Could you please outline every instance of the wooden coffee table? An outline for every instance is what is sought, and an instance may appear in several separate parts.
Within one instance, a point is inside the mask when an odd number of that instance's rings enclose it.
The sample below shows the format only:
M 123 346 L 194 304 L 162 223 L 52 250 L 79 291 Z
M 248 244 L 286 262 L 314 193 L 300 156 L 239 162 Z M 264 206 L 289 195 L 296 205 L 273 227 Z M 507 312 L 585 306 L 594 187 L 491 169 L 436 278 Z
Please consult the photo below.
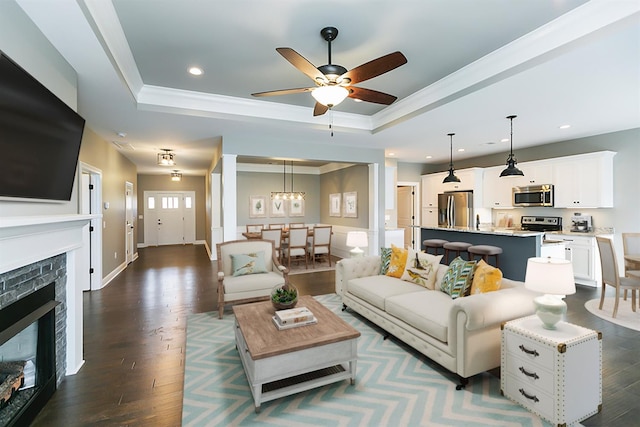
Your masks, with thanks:
M 278 330 L 271 319 L 275 311 L 270 301 L 232 306 L 235 316 L 235 331 L 236 345 L 253 395 L 256 412 L 259 412 L 261 403 L 349 378 L 355 385 L 357 356 L 357 341 L 360 333 L 310 296 L 301 296 L 297 306 L 309 308 L 317 319 L 319 323 L 285 330 Z

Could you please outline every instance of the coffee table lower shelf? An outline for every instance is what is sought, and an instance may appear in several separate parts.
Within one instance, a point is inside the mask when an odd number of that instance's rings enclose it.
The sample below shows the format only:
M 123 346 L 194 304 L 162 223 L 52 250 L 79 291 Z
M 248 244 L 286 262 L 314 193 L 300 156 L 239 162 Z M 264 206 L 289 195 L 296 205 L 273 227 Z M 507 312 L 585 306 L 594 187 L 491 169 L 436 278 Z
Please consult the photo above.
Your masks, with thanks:
M 252 359 L 240 328 L 236 325 L 235 331 L 237 348 L 253 395 L 256 412 L 259 412 L 261 403 L 276 399 L 343 380 L 350 379 L 352 385 L 355 384 L 357 356 L 357 338 L 286 353 L 255 360 Z

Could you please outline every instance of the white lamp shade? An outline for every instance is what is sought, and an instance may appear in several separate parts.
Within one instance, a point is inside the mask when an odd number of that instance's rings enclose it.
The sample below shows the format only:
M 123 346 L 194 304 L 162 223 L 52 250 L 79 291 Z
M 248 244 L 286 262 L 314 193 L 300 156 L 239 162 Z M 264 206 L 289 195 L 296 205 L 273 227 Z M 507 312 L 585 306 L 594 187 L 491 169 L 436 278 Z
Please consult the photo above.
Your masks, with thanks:
M 336 85 L 331 85 L 329 86 L 321 86 L 314 89 L 311 93 L 315 100 L 321 104 L 330 107 L 338 105 L 340 103 L 348 96 L 349 92 L 346 88 Z
M 346 245 L 350 247 L 368 247 L 368 237 L 366 232 L 360 231 L 349 231 L 347 234 Z
M 568 295 L 576 292 L 572 263 L 568 260 L 556 258 L 528 258 L 525 280 L 525 288 L 539 293 L 554 295 Z

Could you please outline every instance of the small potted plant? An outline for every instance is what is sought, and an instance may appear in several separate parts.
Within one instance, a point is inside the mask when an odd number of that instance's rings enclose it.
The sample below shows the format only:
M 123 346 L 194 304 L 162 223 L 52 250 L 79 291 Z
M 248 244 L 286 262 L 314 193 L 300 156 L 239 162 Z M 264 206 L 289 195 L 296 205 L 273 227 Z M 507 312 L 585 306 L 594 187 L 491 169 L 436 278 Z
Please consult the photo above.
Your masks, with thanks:
M 273 305 L 276 310 L 281 310 L 293 308 L 297 304 L 298 298 L 298 292 L 296 288 L 288 282 L 282 285 L 278 285 L 273 288 L 271 292 L 271 301 Z

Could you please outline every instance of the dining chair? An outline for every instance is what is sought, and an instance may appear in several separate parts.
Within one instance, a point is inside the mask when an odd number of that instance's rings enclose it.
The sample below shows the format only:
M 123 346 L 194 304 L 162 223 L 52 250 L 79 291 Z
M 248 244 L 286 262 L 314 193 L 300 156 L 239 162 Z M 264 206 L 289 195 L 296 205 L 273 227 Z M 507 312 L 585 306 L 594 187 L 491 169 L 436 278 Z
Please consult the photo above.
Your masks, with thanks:
M 257 233 L 261 232 L 264 228 L 264 225 L 262 224 L 246 224 L 246 232 L 248 233 L 253 232 Z
M 293 222 L 295 223 L 289 223 L 289 228 L 300 228 L 305 227 L 305 223 L 297 222 Z
M 288 259 L 288 266 L 290 269 L 291 263 L 291 257 L 304 257 L 305 263 L 305 267 L 308 268 L 307 236 L 308 232 L 308 227 L 303 227 L 301 228 L 294 228 L 289 230 L 288 246 L 281 248 L 283 249 L 283 253 Z
M 265 240 L 269 240 L 274 242 L 274 248 L 276 253 L 276 257 L 282 264 L 282 253 L 281 249 L 282 239 L 282 229 L 263 229 L 261 232 L 261 239 Z
M 268 227 L 270 229 L 283 229 L 285 228 L 285 224 L 283 223 L 278 223 L 274 224 L 269 224 Z
M 635 279 L 619 275 L 618 266 L 612 240 L 604 237 L 596 236 L 597 243 L 601 262 L 602 272 L 602 287 L 599 308 L 601 311 L 604 303 L 606 288 L 606 284 L 615 288 L 615 300 L 612 318 L 615 318 L 617 314 L 620 296 L 620 291 L 631 290 L 632 310 L 636 312 L 636 295 L 640 289 L 640 279 Z
M 329 267 L 331 267 L 331 246 L 332 226 L 315 226 L 313 229 L 313 236 L 309 236 L 307 242 L 307 249 L 313 261 L 313 268 L 315 268 L 316 257 L 318 256 L 327 255 L 329 263 Z

